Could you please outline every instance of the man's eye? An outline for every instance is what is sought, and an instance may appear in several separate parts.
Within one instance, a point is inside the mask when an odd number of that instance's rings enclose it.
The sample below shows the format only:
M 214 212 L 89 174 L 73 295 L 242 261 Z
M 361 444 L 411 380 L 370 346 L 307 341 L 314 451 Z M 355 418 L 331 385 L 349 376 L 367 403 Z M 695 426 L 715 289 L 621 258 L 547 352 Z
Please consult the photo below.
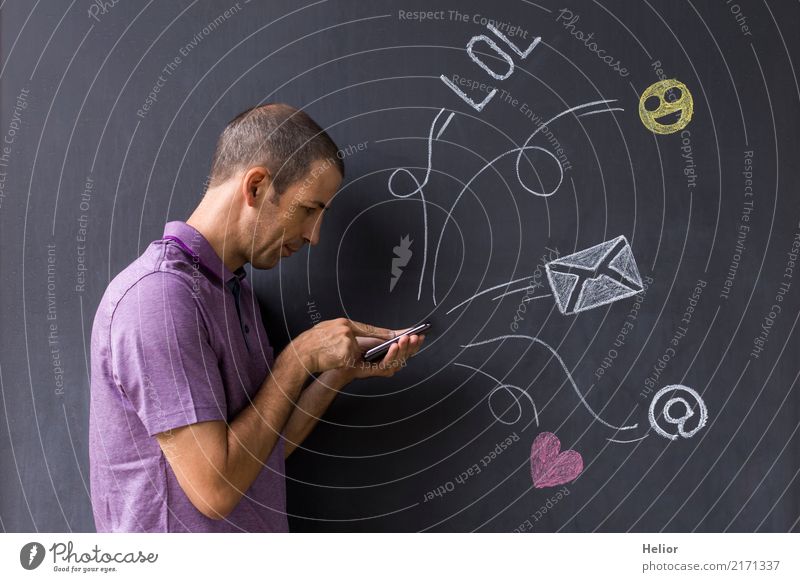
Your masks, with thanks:
M 313 214 L 316 209 L 313 207 L 305 207 L 307 214 L 308 215 L 309 215 Z

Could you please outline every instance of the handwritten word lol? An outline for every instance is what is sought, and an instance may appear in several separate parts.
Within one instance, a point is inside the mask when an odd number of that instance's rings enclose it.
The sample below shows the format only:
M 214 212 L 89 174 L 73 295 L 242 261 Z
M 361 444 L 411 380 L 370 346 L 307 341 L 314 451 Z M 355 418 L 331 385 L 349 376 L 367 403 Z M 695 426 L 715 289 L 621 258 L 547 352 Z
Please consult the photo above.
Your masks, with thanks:
M 694 389 L 681 385 L 670 385 L 659 390 L 654 397 L 649 409 L 649 420 L 652 427 L 658 434 L 671 440 L 677 440 L 679 436 L 685 438 L 690 438 L 706 425 L 708 415 L 706 406 L 702 398 Z M 668 394 L 672 396 L 663 405 L 660 413 L 656 416 L 655 412 L 660 400 Z M 677 429 L 675 433 L 666 430 L 662 425 L 662 421 L 673 426 Z M 692 423 L 695 428 L 685 430 L 689 420 L 695 417 L 695 408 L 697 412 L 697 418 Z M 688 398 L 693 401 L 695 405 L 690 405 Z M 677 414 L 674 409 L 678 409 Z
M 663 135 L 677 132 L 686 127 L 693 117 L 693 98 L 686 85 L 674 79 L 667 79 L 655 83 L 649 87 L 642 93 L 639 103 L 639 116 L 646 128 L 655 133 Z M 646 108 L 646 101 L 654 97 L 659 101 L 655 109 Z M 678 119 L 667 123 L 659 121 L 674 115 L 678 113 Z M 667 93 L 674 98 L 668 101 Z
M 511 56 L 497 44 L 493 38 L 483 34 L 471 37 L 466 46 L 467 53 L 471 60 L 484 70 L 489 75 L 496 80 L 503 81 L 510 77 L 515 69 L 514 61 Z M 463 100 L 480 113 L 486 105 L 497 93 L 497 89 L 493 88 L 480 103 L 476 103 L 471 97 L 466 94 L 446 76 L 442 74 L 439 78 Z M 541 37 L 536 37 L 530 45 L 524 51 L 511 42 L 508 38 L 493 25 L 489 22 L 486 27 L 513 52 L 522 59 L 526 59 L 541 40 Z M 485 44 L 504 61 L 507 68 L 504 72 L 499 73 L 491 67 L 476 53 L 474 47 L 479 43 Z

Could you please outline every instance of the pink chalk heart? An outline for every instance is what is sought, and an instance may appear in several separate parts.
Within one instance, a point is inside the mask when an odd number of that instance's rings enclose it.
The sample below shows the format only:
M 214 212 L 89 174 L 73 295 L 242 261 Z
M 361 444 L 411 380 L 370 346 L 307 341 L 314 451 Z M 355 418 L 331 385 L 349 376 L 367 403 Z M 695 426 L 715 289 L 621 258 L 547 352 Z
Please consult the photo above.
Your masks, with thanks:
M 531 450 L 531 473 L 534 487 L 539 488 L 552 487 L 567 483 L 575 479 L 583 469 L 583 461 L 581 455 L 577 451 L 571 450 L 560 452 L 561 444 L 555 434 L 548 432 L 542 432 L 534 439 Z

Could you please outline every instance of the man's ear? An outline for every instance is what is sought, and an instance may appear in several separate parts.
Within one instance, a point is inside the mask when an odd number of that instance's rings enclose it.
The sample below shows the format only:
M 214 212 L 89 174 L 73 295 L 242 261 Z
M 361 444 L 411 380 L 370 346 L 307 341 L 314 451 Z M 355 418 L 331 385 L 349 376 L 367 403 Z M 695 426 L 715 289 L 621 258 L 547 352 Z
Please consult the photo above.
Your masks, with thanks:
M 241 193 L 244 198 L 246 204 L 251 207 L 255 207 L 262 204 L 263 200 L 272 198 L 273 194 L 272 189 L 273 179 L 269 170 L 263 166 L 254 166 L 246 171 L 241 182 Z

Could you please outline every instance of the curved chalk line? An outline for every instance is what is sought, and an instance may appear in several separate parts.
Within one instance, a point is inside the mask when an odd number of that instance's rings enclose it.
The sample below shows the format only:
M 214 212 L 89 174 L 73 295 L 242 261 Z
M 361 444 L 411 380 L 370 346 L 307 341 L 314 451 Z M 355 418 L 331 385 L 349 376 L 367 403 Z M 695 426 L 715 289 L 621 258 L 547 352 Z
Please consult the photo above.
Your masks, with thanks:
M 638 427 L 638 423 L 633 425 L 620 427 L 612 425 L 601 418 L 591 407 L 586 401 L 571 375 L 566 365 L 555 349 L 545 342 L 537 338 L 527 335 L 510 334 L 460 346 L 466 348 L 474 347 L 508 339 L 525 339 L 543 346 L 553 355 L 562 367 L 570 383 L 584 406 L 594 417 L 600 423 L 610 428 L 617 430 L 631 430 Z
M 511 284 L 530 279 L 530 277 L 523 277 L 502 283 L 486 289 L 470 297 L 459 303 L 445 313 L 449 315 L 453 311 L 465 304 L 469 302 L 473 299 L 479 296 L 500 288 L 505 287 Z M 507 294 L 527 289 L 529 287 L 525 286 L 527 287 L 505 293 Z M 495 299 L 502 297 L 502 295 L 494 298 Z
M 423 212 L 424 242 L 423 240 L 423 262 L 419 282 L 417 299 L 419 300 L 421 296 L 421 290 L 427 263 L 428 241 L 428 228 L 427 203 L 422 189 L 427 183 L 430 176 L 432 165 L 432 145 L 434 128 L 441 115 L 446 111 L 443 107 L 439 111 L 431 124 L 427 140 L 427 167 L 423 182 L 421 184 L 410 170 L 406 168 L 398 168 L 393 171 L 388 180 L 387 186 L 392 196 L 403 199 L 418 193 L 422 202 Z M 406 194 L 397 194 L 392 187 L 392 183 L 395 177 L 398 172 L 405 172 L 413 181 L 417 188 Z M 437 134 L 435 139 L 438 140 L 454 116 L 452 111 Z
M 538 412 L 533 399 L 527 392 L 518 386 L 505 383 L 496 378 L 490 374 L 480 369 L 469 365 L 455 362 L 454 365 L 467 368 L 484 375 L 496 382 L 497 386 L 489 393 L 487 400 L 491 411 L 496 420 L 504 424 L 513 424 L 520 420 L 522 413 L 522 408 L 519 404 L 519 400 L 515 398 L 519 411 L 518 417 L 511 423 L 504 421 L 495 413 L 491 403 L 491 397 L 493 393 L 502 388 L 509 389 L 515 389 L 528 398 L 533 408 L 534 413 L 534 417 L 537 427 L 539 426 Z
M 489 167 L 502 158 L 517 152 L 516 167 L 517 179 L 526 190 L 537 196 L 548 197 L 557 191 L 563 180 L 563 168 L 557 157 L 547 149 L 537 146 L 529 146 L 530 141 L 541 131 L 556 120 L 575 111 L 591 107 L 616 102 L 616 99 L 594 101 L 575 106 L 563 111 L 537 127 L 526 140 L 521 147 L 515 148 L 498 155 L 474 174 L 466 183 L 451 206 L 440 232 L 434 255 L 434 261 L 431 278 L 433 304 L 437 306 L 436 291 L 436 274 L 440 249 L 445 230 L 455 207 L 472 182 Z M 519 171 L 519 164 L 524 150 L 538 150 L 544 152 L 556 161 L 560 171 L 560 178 L 558 184 L 551 193 L 538 193 L 528 188 L 522 181 Z M 597 113 L 613 111 L 609 107 L 595 111 Z

